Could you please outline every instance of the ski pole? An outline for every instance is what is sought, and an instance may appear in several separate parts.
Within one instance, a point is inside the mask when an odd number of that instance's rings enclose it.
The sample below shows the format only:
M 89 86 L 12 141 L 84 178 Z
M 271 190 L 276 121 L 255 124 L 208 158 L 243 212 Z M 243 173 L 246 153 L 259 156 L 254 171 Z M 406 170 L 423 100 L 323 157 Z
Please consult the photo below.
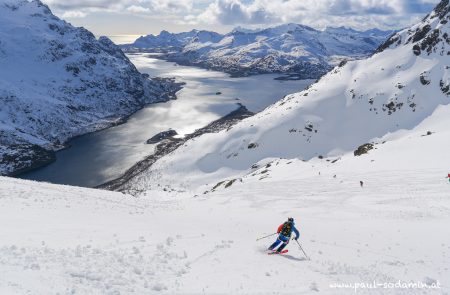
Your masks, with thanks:
M 310 259 L 303 249 L 297 239 L 296 241 L 299 247 L 307 259 L 310 260 Z
M 278 233 L 274 233 L 260 238 L 257 238 L 256 241 L 258 241 L 272 236 L 277 234 Z

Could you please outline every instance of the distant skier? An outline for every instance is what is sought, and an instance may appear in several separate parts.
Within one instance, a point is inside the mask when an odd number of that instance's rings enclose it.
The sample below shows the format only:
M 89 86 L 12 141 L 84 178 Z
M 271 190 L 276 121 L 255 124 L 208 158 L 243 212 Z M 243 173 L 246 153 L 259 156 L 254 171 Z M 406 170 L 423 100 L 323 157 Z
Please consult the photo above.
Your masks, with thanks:
M 281 246 L 275 251 L 278 253 L 282 252 L 289 242 L 289 241 L 293 231 L 296 235 L 295 240 L 299 240 L 298 239 L 300 235 L 299 231 L 297 230 L 295 226 L 294 219 L 292 218 L 288 218 L 288 221 L 281 224 L 278 228 L 277 233 L 279 234 L 276 241 L 267 249 L 272 251 L 282 242 Z

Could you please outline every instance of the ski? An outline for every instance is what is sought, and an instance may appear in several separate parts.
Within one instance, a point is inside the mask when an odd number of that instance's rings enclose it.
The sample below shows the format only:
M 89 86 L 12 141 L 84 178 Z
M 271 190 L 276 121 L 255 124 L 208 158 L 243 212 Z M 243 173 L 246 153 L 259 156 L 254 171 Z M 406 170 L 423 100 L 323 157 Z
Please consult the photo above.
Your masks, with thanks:
M 288 252 L 288 250 L 284 250 L 280 252 L 275 251 L 269 252 L 268 255 L 278 254 L 282 254 L 280 255 L 284 254 Z

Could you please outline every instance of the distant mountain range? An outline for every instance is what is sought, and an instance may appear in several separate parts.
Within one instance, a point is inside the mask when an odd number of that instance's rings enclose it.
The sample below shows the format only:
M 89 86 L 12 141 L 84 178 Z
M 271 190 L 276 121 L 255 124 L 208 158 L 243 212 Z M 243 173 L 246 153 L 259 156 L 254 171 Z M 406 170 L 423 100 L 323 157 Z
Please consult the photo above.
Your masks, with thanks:
M 164 30 L 158 36 L 150 35 L 138 38 L 133 44 L 121 46 L 126 51 L 143 51 L 164 53 L 159 57 L 185 65 L 193 65 L 226 72 L 234 76 L 243 76 L 266 73 L 286 73 L 293 74 L 301 79 L 312 78 L 317 78 L 323 75 L 336 65 L 343 60 L 363 58 L 373 53 L 394 31 L 383 31 L 376 29 L 365 31 L 357 31 L 350 28 L 341 27 L 337 28 L 328 28 L 322 31 L 307 26 L 296 24 L 288 24 L 260 30 L 250 30 L 238 28 L 229 33 L 224 35 L 214 32 L 201 30 L 179 33 L 170 33 Z
M 119 119 L 132 113 L 148 103 L 170 99 L 176 87 L 171 81 L 148 79 L 148 76 L 141 74 L 117 46 L 104 36 L 97 40 L 92 33 L 83 28 L 76 28 L 54 16 L 48 7 L 40 1 L 12 0 L 0 0 L 0 175 L 18 173 L 48 163 L 54 159 L 54 151 L 64 146 L 65 142 L 72 137 L 116 124 Z

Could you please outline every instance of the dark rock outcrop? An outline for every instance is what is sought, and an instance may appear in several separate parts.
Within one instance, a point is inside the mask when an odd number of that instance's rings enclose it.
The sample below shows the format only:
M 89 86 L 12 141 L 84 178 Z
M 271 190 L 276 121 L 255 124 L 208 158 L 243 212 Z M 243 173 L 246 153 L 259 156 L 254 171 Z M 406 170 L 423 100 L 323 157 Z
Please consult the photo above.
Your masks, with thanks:
M 175 130 L 169 129 L 171 130 L 164 131 L 157 134 L 148 140 L 147 141 L 146 143 L 149 144 L 155 144 L 163 140 L 170 138 L 172 138 L 178 134 Z
M 367 153 L 374 148 L 374 145 L 370 143 L 368 143 L 363 145 L 362 145 L 358 147 L 358 149 L 354 151 L 354 156 L 360 156 Z

